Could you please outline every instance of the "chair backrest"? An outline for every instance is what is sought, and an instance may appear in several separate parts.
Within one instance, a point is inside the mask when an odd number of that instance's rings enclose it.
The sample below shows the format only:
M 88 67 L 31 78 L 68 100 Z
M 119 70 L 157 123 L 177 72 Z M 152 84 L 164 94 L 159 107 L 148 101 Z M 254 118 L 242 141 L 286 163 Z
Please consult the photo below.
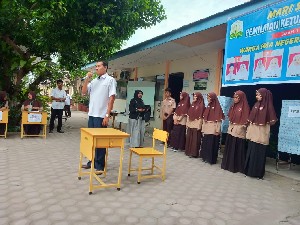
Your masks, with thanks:
M 155 140 L 163 141 L 162 142 L 166 143 L 168 139 L 168 132 L 158 129 L 154 128 L 153 135 L 153 142 L 155 138 Z

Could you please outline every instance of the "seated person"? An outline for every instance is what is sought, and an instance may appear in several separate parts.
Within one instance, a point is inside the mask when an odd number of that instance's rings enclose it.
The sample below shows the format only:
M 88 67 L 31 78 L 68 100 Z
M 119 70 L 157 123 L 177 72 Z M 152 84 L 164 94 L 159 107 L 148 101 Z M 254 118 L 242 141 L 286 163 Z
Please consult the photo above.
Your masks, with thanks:
M 8 104 L 7 95 L 5 91 L 0 91 L 0 109 L 1 111 L 7 109 L 8 109 Z M 0 135 L 4 135 L 5 130 L 6 126 L 5 124 L 0 124 Z
M 29 111 L 42 111 L 43 109 L 42 104 L 38 99 L 37 101 L 35 92 L 31 91 L 28 94 L 28 98 L 22 105 L 22 110 Z M 24 126 L 24 130 L 27 135 L 40 135 L 41 125 L 37 124 L 27 124 L 25 125 Z

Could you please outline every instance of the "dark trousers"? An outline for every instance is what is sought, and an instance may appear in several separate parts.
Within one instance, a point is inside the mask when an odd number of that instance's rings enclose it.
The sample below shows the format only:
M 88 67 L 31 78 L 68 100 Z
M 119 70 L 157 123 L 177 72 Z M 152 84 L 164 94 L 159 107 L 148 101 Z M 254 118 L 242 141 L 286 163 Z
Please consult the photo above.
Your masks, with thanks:
M 65 116 L 67 117 L 71 117 L 71 114 L 70 105 L 65 105 L 64 109 L 65 111 Z
M 104 148 L 96 148 L 95 153 L 95 157 L 94 168 L 97 170 L 104 170 L 105 165 L 105 161 L 106 149 Z M 107 128 L 103 126 L 102 125 L 103 118 L 99 117 L 95 117 L 89 116 L 88 124 L 88 128 Z M 87 165 L 90 166 L 91 162 L 89 161 Z
M 57 116 L 58 119 L 57 131 L 60 131 L 62 127 L 62 121 L 63 109 L 55 109 L 51 108 L 51 115 L 49 129 L 52 130 L 54 129 L 54 121 Z
M 170 144 L 171 134 L 171 132 L 173 128 L 174 123 L 173 119 L 173 115 L 171 115 L 165 120 L 163 120 L 163 130 L 168 132 L 169 133 L 168 144 Z

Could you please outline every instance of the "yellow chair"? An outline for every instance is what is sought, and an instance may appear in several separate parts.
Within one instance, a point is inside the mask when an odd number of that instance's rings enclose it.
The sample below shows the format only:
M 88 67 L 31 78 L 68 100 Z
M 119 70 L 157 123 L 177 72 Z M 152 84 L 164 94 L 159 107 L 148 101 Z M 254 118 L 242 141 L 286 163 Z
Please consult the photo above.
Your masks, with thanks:
M 166 156 L 167 148 L 168 132 L 154 128 L 153 137 L 153 146 L 151 147 L 139 148 L 130 148 L 130 155 L 128 171 L 128 176 L 130 176 L 130 172 L 133 171 L 138 171 L 138 180 L 137 182 L 139 185 L 142 179 L 155 178 L 161 178 L 163 182 L 165 180 L 166 168 Z M 133 153 L 139 156 L 139 163 L 138 168 L 132 168 L 131 165 L 132 155 Z M 150 168 L 143 168 L 142 165 L 143 158 L 152 158 L 152 164 Z M 163 151 L 161 151 L 155 148 L 156 140 L 159 141 L 164 142 L 164 146 Z M 154 160 L 155 157 L 159 157 L 163 160 L 162 164 L 162 168 L 155 165 Z M 148 175 L 142 175 L 142 171 L 144 171 L 145 170 L 150 170 L 152 174 Z M 158 174 L 153 174 L 154 170 L 155 167 L 160 173 Z
M 5 124 L 5 128 L 4 133 L 5 134 L 1 135 L 0 136 L 4 136 L 5 140 L 7 136 L 8 119 L 8 111 L 10 110 L 6 109 L 5 110 L 1 110 L 0 113 L 1 115 L 0 120 L 0 124 Z

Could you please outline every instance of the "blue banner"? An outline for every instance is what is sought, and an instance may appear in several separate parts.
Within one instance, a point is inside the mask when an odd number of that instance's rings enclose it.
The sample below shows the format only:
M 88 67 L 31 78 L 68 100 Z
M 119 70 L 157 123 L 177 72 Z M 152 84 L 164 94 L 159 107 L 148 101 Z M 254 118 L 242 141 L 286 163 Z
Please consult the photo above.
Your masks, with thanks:
M 226 44 L 222 80 L 222 86 L 246 85 L 261 84 L 284 83 L 300 83 L 300 1 L 291 0 L 287 0 L 272 4 L 228 21 L 227 26 Z

